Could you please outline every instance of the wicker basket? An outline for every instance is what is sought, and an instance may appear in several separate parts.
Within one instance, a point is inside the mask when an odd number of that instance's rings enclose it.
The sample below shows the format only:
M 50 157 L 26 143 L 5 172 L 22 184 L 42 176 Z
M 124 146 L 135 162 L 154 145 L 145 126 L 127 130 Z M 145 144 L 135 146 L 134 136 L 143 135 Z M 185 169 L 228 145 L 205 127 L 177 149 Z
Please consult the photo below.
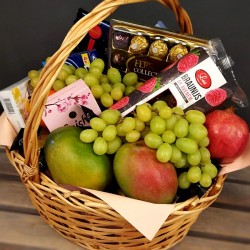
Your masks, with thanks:
M 66 238 L 88 249 L 168 249 L 183 239 L 201 212 L 213 203 L 221 191 L 226 176 L 219 176 L 216 182 L 202 198 L 194 197 L 184 202 L 176 204 L 174 210 L 162 226 L 152 241 L 148 240 L 130 224 L 118 213 L 103 201 L 91 195 L 83 194 L 78 191 L 70 191 L 59 186 L 47 176 L 39 171 L 38 159 L 39 155 L 37 133 L 44 107 L 45 102 L 50 89 L 61 67 L 70 53 L 88 32 L 93 27 L 106 18 L 121 5 L 140 2 L 145 2 L 148 0 L 104 0 L 86 16 L 77 22 L 70 30 L 62 43 L 60 48 L 53 55 L 42 71 L 40 81 L 32 96 L 31 103 L 31 112 L 25 128 L 23 141 L 25 159 L 16 151 L 10 151 L 7 147 L 6 152 L 11 162 L 16 169 L 26 187 L 31 200 L 34 205 L 40 214 L 48 224 Z M 192 34 L 192 26 L 189 17 L 186 12 L 179 4 L 178 0 L 155 0 L 170 8 L 174 13 L 179 24 L 181 32 Z

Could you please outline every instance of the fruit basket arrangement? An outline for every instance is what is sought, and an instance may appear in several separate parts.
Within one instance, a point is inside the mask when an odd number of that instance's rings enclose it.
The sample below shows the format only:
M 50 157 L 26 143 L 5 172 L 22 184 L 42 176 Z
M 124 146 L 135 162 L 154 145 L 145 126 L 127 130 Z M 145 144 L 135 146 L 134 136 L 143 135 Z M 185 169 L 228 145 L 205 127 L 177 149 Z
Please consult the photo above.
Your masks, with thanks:
M 88 249 L 168 249 L 182 240 L 202 211 L 214 202 L 222 190 L 226 174 L 218 174 L 222 165 L 231 162 L 245 150 L 249 137 L 249 129 L 247 124 L 230 110 L 218 109 L 229 99 L 243 106 L 247 101 L 239 86 L 234 82 L 230 84 L 222 78 L 221 85 L 202 98 L 202 93 L 196 92 L 187 72 L 199 64 L 213 57 L 215 51 L 218 58 L 217 65 L 226 72 L 223 76 L 227 79 L 231 72 L 230 61 L 217 40 L 206 41 L 185 35 L 180 39 L 194 39 L 194 45 L 191 52 L 186 50 L 187 40 L 174 49 L 170 39 L 179 39 L 178 34 L 169 32 L 169 41 L 162 41 L 160 32 L 153 42 L 151 38 L 155 31 L 145 27 L 117 21 L 112 22 L 113 33 L 109 36 L 113 39 L 109 47 L 109 61 L 95 57 L 87 69 L 78 67 L 67 81 L 63 82 L 71 69 L 65 62 L 89 31 L 93 29 L 92 36 L 98 36 L 98 25 L 121 5 L 142 2 L 146 0 L 106 0 L 76 22 L 66 36 L 60 47 L 46 62 L 41 71 L 30 71 L 28 82 L 32 89 L 29 114 L 21 135 L 23 142 L 22 149 L 6 148 L 6 153 L 18 172 L 36 209 L 46 222 L 64 237 Z M 164 89 L 165 82 L 176 82 L 178 77 L 187 85 L 196 101 L 188 108 L 179 105 L 168 92 L 169 88 Z M 181 33 L 192 34 L 192 25 L 188 15 L 177 0 L 163 0 L 157 1 L 173 11 L 179 24 Z M 160 70 L 157 74 L 151 74 L 155 68 L 132 72 L 126 72 L 124 61 L 131 54 L 140 54 L 136 62 L 146 60 Z M 152 219 L 158 222 L 156 231 L 148 232 L 153 223 L 137 226 L 144 223 L 130 216 L 136 211 L 136 205 L 139 212 L 148 209 L 163 214 L 163 221 L 155 214 Z M 199 68 L 195 75 L 198 83 L 205 90 L 210 88 L 212 83 L 210 74 Z M 73 124 L 59 116 L 70 106 L 76 106 L 86 116 L 77 121 L 75 109 L 68 114 Z M 228 139 L 228 135 L 233 133 L 226 129 L 227 119 L 235 121 L 239 136 Z M 233 151 L 225 154 L 218 138 L 234 141 Z M 144 55 L 145 46 L 156 45 L 147 53 L 152 53 L 150 61 Z M 134 34 L 135 30 L 143 31 L 150 40 L 148 45 L 145 36 Z M 215 66 L 216 78 L 221 77 L 221 71 Z M 159 59 L 165 58 L 168 52 L 168 65 Z M 215 126 L 221 125 L 219 137 Z M 61 113 L 56 117 L 50 118 L 51 113 Z M 172 50 L 165 47 L 166 43 L 171 45 Z M 84 170 L 80 173 L 81 166 L 86 166 Z M 67 102 L 63 101 L 62 90 Z M 172 84 L 172 88 L 182 85 Z M 179 76 L 172 77 L 177 71 Z M 131 35 L 135 41 L 132 45 Z M 231 123 L 230 130 L 234 129 Z

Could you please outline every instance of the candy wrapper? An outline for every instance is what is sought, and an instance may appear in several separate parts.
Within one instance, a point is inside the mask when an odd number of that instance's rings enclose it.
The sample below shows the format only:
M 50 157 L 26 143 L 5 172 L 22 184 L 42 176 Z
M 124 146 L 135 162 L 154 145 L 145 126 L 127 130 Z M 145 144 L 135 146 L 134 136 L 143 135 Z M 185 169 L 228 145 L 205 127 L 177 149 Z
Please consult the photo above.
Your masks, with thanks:
M 248 101 L 245 94 L 238 84 L 233 73 L 230 62 L 219 39 L 214 40 L 210 40 L 210 46 L 214 52 L 214 53 L 211 57 L 204 48 L 200 47 L 195 48 L 180 59 L 164 69 L 157 76 L 153 77 L 147 81 L 130 94 L 114 104 L 110 109 L 117 109 L 125 116 L 135 109 L 137 105 L 147 102 L 161 94 L 163 100 L 166 90 L 171 93 L 176 103 L 175 104 L 185 110 L 190 109 L 198 109 L 205 113 L 215 108 L 225 104 L 229 101 L 234 104 L 237 104 L 241 107 L 248 106 Z
M 97 53 L 96 49 L 92 49 L 94 50 L 79 52 L 71 53 L 68 57 L 65 62 L 65 64 L 75 66 L 73 67 L 77 68 L 81 67 L 86 69 L 87 70 L 89 69 L 90 65 L 91 62 L 95 60 L 95 59 L 99 57 L 98 53 Z M 42 64 L 43 68 L 45 66 L 46 62 L 47 61 L 43 61 Z
M 93 27 L 83 39 L 77 46 L 74 50 L 74 52 L 88 51 L 95 50 L 96 50 L 97 53 L 99 58 L 101 58 L 106 62 L 108 59 L 108 50 L 109 30 L 110 26 L 109 22 L 105 21 L 100 22 L 97 26 Z M 75 19 L 74 22 L 76 22 L 89 13 L 81 8 L 79 8 Z
M 90 66 L 90 63 L 95 60 L 95 59 L 99 57 L 97 52 L 94 48 L 94 50 L 87 51 L 76 53 L 74 53 L 70 54 L 65 63 L 69 65 L 71 65 L 75 67 L 75 68 L 79 68 L 80 67 L 84 68 L 88 70 Z

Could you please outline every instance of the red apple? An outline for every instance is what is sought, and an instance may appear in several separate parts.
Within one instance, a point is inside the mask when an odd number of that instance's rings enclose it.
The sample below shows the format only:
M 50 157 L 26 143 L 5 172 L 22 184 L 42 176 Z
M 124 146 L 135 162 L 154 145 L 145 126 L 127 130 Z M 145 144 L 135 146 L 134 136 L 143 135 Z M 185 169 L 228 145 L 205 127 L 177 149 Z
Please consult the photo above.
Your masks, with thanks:
M 163 163 L 159 162 L 156 157 L 156 151 L 146 146 L 143 141 L 133 143 L 126 143 L 121 146 L 115 155 L 113 164 L 115 177 L 119 186 L 125 195 L 132 198 L 154 203 L 172 203 L 176 194 L 178 186 L 178 180 L 176 170 L 171 162 Z

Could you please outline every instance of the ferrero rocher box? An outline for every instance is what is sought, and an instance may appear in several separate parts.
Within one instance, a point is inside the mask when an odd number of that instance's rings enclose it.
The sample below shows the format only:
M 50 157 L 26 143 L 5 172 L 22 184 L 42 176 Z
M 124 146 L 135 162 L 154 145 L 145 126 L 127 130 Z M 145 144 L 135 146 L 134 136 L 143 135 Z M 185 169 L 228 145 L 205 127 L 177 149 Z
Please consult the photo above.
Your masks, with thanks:
M 133 72 L 137 73 L 140 80 L 145 81 L 157 75 L 161 71 L 169 65 L 178 60 L 196 47 L 201 47 L 207 51 L 210 55 L 214 52 L 208 40 L 196 37 L 172 32 L 160 28 L 143 26 L 138 24 L 130 23 L 114 19 L 112 19 L 110 23 L 109 42 L 109 66 L 117 68 L 121 73 Z

